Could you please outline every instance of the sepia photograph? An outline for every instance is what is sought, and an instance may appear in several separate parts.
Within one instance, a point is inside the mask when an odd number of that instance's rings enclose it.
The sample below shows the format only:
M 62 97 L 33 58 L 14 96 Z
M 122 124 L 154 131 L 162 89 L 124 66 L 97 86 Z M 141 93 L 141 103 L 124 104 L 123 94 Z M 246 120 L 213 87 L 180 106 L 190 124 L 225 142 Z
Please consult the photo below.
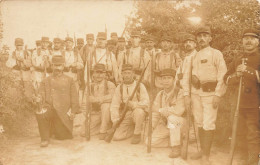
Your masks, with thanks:
M 0 0 L 0 165 L 260 165 L 260 0 Z

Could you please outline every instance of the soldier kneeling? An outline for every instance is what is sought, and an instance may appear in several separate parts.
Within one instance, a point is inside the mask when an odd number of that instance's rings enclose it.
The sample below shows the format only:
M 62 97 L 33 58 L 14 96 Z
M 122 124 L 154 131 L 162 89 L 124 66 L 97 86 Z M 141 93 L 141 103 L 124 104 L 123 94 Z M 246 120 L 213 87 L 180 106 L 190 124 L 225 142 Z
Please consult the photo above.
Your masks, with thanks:
M 152 116 L 152 125 L 153 129 L 152 138 L 152 147 L 166 147 L 171 146 L 172 150 L 169 156 L 170 158 L 174 158 L 180 156 L 181 144 L 181 134 L 184 121 L 183 114 L 185 110 L 184 105 L 184 99 L 182 95 L 182 91 L 177 87 L 173 86 L 174 82 L 175 71 L 172 69 L 165 69 L 161 71 L 160 75 L 162 79 L 162 83 L 164 88 L 158 93 L 154 101 L 152 108 L 153 113 Z
M 89 101 L 91 104 L 91 112 L 90 135 L 94 135 L 99 133 L 99 137 L 100 141 L 105 139 L 107 130 L 109 129 L 111 124 L 110 111 L 110 104 L 116 87 L 115 86 L 112 82 L 105 80 L 106 74 L 105 64 L 96 64 L 94 67 L 92 75 L 92 82 L 90 85 L 90 92 Z M 84 111 L 84 109 L 86 104 L 86 100 L 88 92 L 86 87 L 82 107 Z M 83 122 L 83 128 L 85 128 L 84 126 L 86 125 Z M 83 132 L 86 130 L 82 130 Z
M 75 84 L 73 79 L 63 74 L 64 65 L 65 61 L 64 57 L 60 55 L 61 56 L 53 56 L 52 60 L 52 64 L 53 74 L 43 80 L 40 86 L 39 93 L 35 96 L 34 101 L 38 104 L 38 109 L 36 113 L 36 117 L 38 124 L 40 134 L 41 138 L 41 147 L 47 147 L 49 143 L 49 140 L 52 134 L 51 133 L 55 134 L 55 138 L 59 140 L 70 139 L 72 138 L 73 123 L 74 115 L 78 112 L 79 108 L 79 101 L 77 92 Z

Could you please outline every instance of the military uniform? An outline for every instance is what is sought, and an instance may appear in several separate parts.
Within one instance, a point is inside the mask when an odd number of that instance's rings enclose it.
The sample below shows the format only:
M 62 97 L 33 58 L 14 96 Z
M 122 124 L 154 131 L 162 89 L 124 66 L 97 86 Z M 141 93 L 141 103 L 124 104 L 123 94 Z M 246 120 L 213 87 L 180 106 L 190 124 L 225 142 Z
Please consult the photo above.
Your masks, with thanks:
M 94 135 L 99 133 L 101 134 L 105 134 L 111 125 L 110 108 L 110 106 L 112 99 L 116 86 L 111 82 L 104 79 L 100 82 L 97 82 L 93 81 L 90 85 L 90 91 L 91 97 L 100 101 L 92 103 L 91 118 L 90 129 L 91 135 Z M 105 65 L 101 64 L 96 64 L 94 68 L 94 71 L 98 71 L 105 72 Z M 82 110 L 85 111 L 86 107 L 86 100 L 88 92 L 86 87 L 84 94 L 82 106 Z M 82 132 L 86 131 L 85 130 L 85 123 L 83 123 L 83 127 Z
M 177 70 L 177 69 L 180 64 L 178 58 L 178 56 L 174 51 L 170 50 L 168 52 L 164 52 L 162 49 L 162 51 L 156 54 L 155 59 L 155 68 L 154 68 L 157 73 L 158 73 L 162 70 L 167 68 L 171 68 L 175 70 Z M 155 78 L 155 85 L 158 89 L 162 89 L 163 87 L 161 83 L 161 77 L 157 75 Z M 165 41 L 163 40 L 170 41 L 171 43 L 171 38 L 166 36 L 164 36 L 161 41 Z
M 24 90 L 24 94 L 26 98 L 30 101 L 32 96 L 32 84 L 31 73 L 31 69 L 30 69 L 32 65 L 31 60 L 31 55 L 28 51 L 24 50 L 18 50 L 16 49 L 9 57 L 6 63 L 6 64 L 8 67 L 13 69 L 14 73 L 18 73 L 17 74 L 16 78 L 20 81 L 22 82 Z M 23 39 L 20 38 L 16 38 L 15 41 L 15 45 L 18 46 L 24 46 Z
M 51 66 L 52 52 L 47 49 L 45 49 L 41 48 L 41 49 L 34 50 L 32 55 L 33 77 L 33 84 L 35 89 L 38 89 L 40 84 L 45 77 L 49 76 L 50 72 L 51 74 L 52 72 Z M 43 36 L 41 42 L 47 42 L 49 39 L 50 38 L 44 37 Z
M 71 139 L 72 137 L 73 124 L 73 120 L 70 119 L 70 115 L 75 114 L 79 109 L 79 101 L 75 83 L 72 78 L 65 75 L 61 72 L 60 74 L 55 75 L 51 75 L 42 81 L 40 88 L 40 94 L 42 102 L 42 108 L 36 112 L 36 116 L 39 128 L 39 130 L 42 142 L 48 142 L 41 147 L 46 147 L 50 138 L 52 132 L 55 136 L 55 138 L 60 140 L 67 139 Z M 60 65 L 64 64 L 65 60 L 63 56 L 54 56 L 52 60 L 52 64 L 60 64 Z
M 62 54 L 65 58 L 65 61 L 64 74 L 72 78 L 76 85 L 78 91 L 79 89 L 78 78 L 78 74 L 79 70 L 83 69 L 84 65 L 80 55 L 77 51 L 67 49 L 67 50 L 62 53 Z M 67 37 L 65 41 L 68 42 L 73 42 L 73 39 L 69 37 Z
M 108 80 L 114 82 L 118 82 L 119 79 L 117 61 L 116 63 L 115 55 L 111 52 L 110 52 L 105 48 L 95 48 L 92 52 L 90 58 L 90 68 L 93 68 L 95 64 L 99 63 L 104 64 L 105 64 L 107 72 L 108 78 Z M 97 38 L 103 39 L 106 40 L 106 34 L 102 32 L 99 32 Z M 84 77 L 86 83 L 87 75 L 87 67 L 85 67 L 85 70 Z
M 118 67 L 121 68 L 123 64 L 131 64 L 136 71 L 140 73 L 145 67 L 148 63 L 150 59 L 150 55 L 146 52 L 145 51 L 141 46 L 137 46 L 139 47 L 132 47 L 126 51 L 126 52 L 120 60 L 121 62 L 120 61 L 121 66 Z M 150 77 L 149 66 L 144 75 L 144 76 L 143 80 L 149 82 L 150 82 Z M 134 31 L 133 33 L 132 31 L 131 37 L 140 37 L 140 32 L 136 31 Z M 121 70 L 120 73 L 122 72 Z
M 185 110 L 184 104 L 184 100 L 182 91 L 180 91 L 178 87 L 174 89 L 173 89 L 169 92 L 168 93 L 163 90 L 159 92 L 158 93 L 154 101 L 152 108 L 153 113 L 152 116 L 152 125 L 153 129 L 152 138 L 152 146 L 155 147 L 166 147 L 170 146 L 172 147 L 176 146 L 180 146 L 181 142 L 181 131 L 184 124 L 184 120 L 183 116 L 182 116 Z M 175 75 L 171 69 L 164 69 L 160 75 L 163 76 L 168 75 L 173 76 Z
M 209 156 L 215 128 L 216 128 L 215 122 L 216 122 L 218 108 L 213 106 L 214 97 L 220 97 L 224 95 L 225 91 L 225 85 L 223 81 L 224 76 L 227 71 L 226 65 L 222 54 L 220 51 L 210 47 L 211 46 L 207 46 L 196 53 L 196 55 L 192 57 L 192 64 L 188 63 L 187 65 L 192 65 L 192 77 L 190 77 L 190 68 L 184 73 L 183 86 L 184 92 L 184 96 L 189 96 L 190 92 L 189 83 L 190 78 L 192 82 L 192 87 L 191 93 L 193 93 L 193 89 L 197 87 L 197 95 L 192 95 L 192 100 L 193 112 L 194 118 L 196 123 L 199 128 L 199 134 L 201 142 L 201 148 L 204 155 L 208 158 Z M 201 33 L 211 34 L 210 29 L 206 27 L 198 28 L 197 36 Z M 199 80 L 194 84 L 195 80 Z
M 259 77 L 260 61 L 260 53 L 257 47 L 256 50 L 249 53 L 245 52 L 241 52 L 237 57 L 236 55 L 233 61 L 229 66 L 227 74 L 225 75 L 225 79 L 228 85 L 233 86 L 238 86 L 240 78 L 236 76 L 236 69 L 238 65 L 242 64 L 242 60 L 244 60 L 244 64 L 246 65 L 246 69 L 243 73 L 243 78 L 241 96 L 240 101 L 239 120 L 238 131 L 237 135 L 239 140 L 247 141 L 247 145 L 249 160 L 248 164 L 257 164 L 260 143 L 259 122 L 259 85 L 260 81 Z M 246 29 L 244 32 L 243 37 L 247 36 L 251 36 L 257 38 L 258 34 L 256 30 L 250 29 Z
M 147 109 L 149 105 L 149 96 L 144 85 L 141 82 L 139 89 L 137 89 L 136 93 L 133 99 L 132 100 L 134 105 L 130 107 L 124 119 L 120 125 L 117 129 L 114 135 L 114 140 L 122 140 L 128 138 L 134 133 L 134 135 L 139 136 L 141 135 L 142 130 L 142 126 L 145 119 L 145 112 Z M 122 112 L 123 105 L 127 100 L 132 93 L 136 85 L 136 81 L 134 81 L 130 84 L 122 84 L 118 85 L 116 89 L 112 100 L 110 109 L 111 117 L 112 122 L 114 123 L 118 121 Z M 123 66 L 123 71 L 126 70 L 132 70 L 133 68 L 131 65 L 127 64 Z

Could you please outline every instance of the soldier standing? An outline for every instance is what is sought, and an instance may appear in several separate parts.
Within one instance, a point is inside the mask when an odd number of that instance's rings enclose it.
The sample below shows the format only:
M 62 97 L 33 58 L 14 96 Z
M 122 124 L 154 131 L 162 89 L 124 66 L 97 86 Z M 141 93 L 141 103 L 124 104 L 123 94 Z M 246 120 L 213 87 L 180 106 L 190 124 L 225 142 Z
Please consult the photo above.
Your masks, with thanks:
M 119 83 L 118 72 L 118 68 L 116 60 L 114 54 L 106 49 L 106 42 L 107 44 L 106 37 L 106 33 L 102 32 L 99 32 L 97 36 L 97 46 L 92 52 L 90 58 L 90 68 L 93 68 L 94 65 L 98 63 L 101 63 L 105 65 L 106 66 L 107 74 L 107 79 L 112 82 L 115 83 Z M 84 74 L 85 81 L 86 83 L 87 73 L 87 67 L 85 67 L 85 74 Z
M 62 46 L 61 48 L 62 44 L 61 42 L 62 42 L 60 38 L 54 38 L 53 42 L 54 44 L 54 46 L 52 54 L 54 55 L 58 55 L 62 54 Z
M 112 32 L 110 36 L 111 40 L 113 40 L 117 45 L 118 40 L 118 36 L 116 32 Z
M 161 82 L 161 78 L 158 73 L 162 70 L 167 68 L 171 68 L 175 70 L 175 72 L 180 64 L 178 62 L 178 57 L 176 53 L 172 50 L 171 49 L 172 39 L 168 36 L 163 36 L 161 40 L 161 52 L 157 53 L 155 57 L 155 70 L 157 74 L 155 77 L 155 86 L 157 89 L 158 90 L 163 89 L 162 83 Z
M 71 37 L 67 37 L 65 40 L 66 44 L 66 50 L 62 53 L 65 58 L 64 74 L 72 78 L 75 82 L 77 91 L 79 91 L 79 85 L 78 80 L 80 80 L 78 76 L 78 72 L 84 67 L 83 62 L 80 55 L 78 51 L 74 51 L 73 48 L 73 43 L 74 43 L 72 38 Z
M 118 67 L 121 68 L 123 64 L 131 64 L 136 72 L 137 73 L 141 73 L 142 69 L 146 66 L 150 59 L 149 53 L 145 52 L 145 49 L 141 48 L 140 43 L 141 38 L 140 35 L 140 31 L 133 31 L 131 34 L 131 41 L 132 45 L 131 48 L 126 51 L 126 53 L 121 60 L 123 60 L 120 62 L 121 66 Z M 148 68 L 145 72 L 143 81 L 150 82 L 150 78 L 149 77 L 150 73 L 149 70 L 150 70 L 148 66 Z M 122 72 L 121 70 L 120 72 Z
M 32 93 L 32 86 L 31 71 L 30 69 L 32 65 L 31 60 L 31 54 L 27 51 L 23 49 L 23 47 L 24 43 L 22 38 L 16 38 L 15 41 L 15 46 L 16 48 L 11 55 L 6 63 L 6 64 L 8 67 L 13 69 L 13 71 L 18 73 L 18 76 L 17 76 L 19 80 L 23 86 L 24 92 L 24 94 L 28 101 L 31 101 Z
M 77 38 L 77 44 L 75 48 L 74 47 L 75 51 L 78 51 L 79 52 L 84 45 L 84 39 L 82 38 Z
M 114 135 L 114 140 L 123 140 L 130 137 L 134 133 L 131 143 L 136 144 L 140 143 L 141 139 L 142 126 L 145 119 L 145 110 L 146 112 L 149 105 L 149 96 L 145 87 L 141 82 L 139 89 L 138 88 L 134 97 L 129 103 L 128 112 L 127 112 L 125 117 L 121 124 L 117 129 Z M 134 79 L 134 75 L 133 66 L 129 64 L 124 64 L 122 69 L 123 83 L 117 86 L 112 100 L 110 109 L 112 122 L 115 124 L 119 121 L 120 117 L 120 115 L 128 98 L 129 98 L 133 91 L 136 85 L 136 81 Z M 134 128 L 134 132 L 133 129 L 133 124 L 135 124 Z
M 91 118 L 90 129 L 91 135 L 94 135 L 99 133 L 99 138 L 100 140 L 104 140 L 106 135 L 107 130 L 111 127 L 110 106 L 112 99 L 116 86 L 111 82 L 106 80 L 106 74 L 105 65 L 103 64 L 96 64 L 93 69 L 91 78 L 92 76 L 92 81 L 90 85 L 91 94 L 90 99 L 91 105 L 92 103 Z M 86 106 L 87 88 L 86 88 L 82 106 L 82 109 L 86 108 Z M 85 136 L 85 121 L 83 124 L 83 133 Z
M 40 105 L 36 113 L 36 117 L 38 124 L 40 134 L 41 138 L 41 147 L 47 147 L 52 133 L 56 136 L 54 137 L 59 140 L 70 139 L 72 138 L 73 122 L 75 115 L 79 108 L 79 101 L 75 83 L 73 79 L 63 74 L 63 70 L 65 61 L 64 57 L 60 55 L 61 56 L 53 56 L 52 61 L 53 72 L 50 76 L 43 80 L 40 86 L 40 94 L 35 96 L 35 102 Z
M 153 129 L 152 140 L 152 147 L 167 147 L 170 145 L 172 149 L 169 156 L 171 158 L 175 158 L 180 155 L 181 145 L 181 132 L 182 126 L 184 122 L 183 114 L 185 110 L 184 102 L 183 93 L 178 86 L 174 85 L 175 70 L 171 69 L 163 69 L 160 74 L 162 78 L 163 90 L 158 93 L 154 101 L 152 108 L 153 113 L 152 118 L 152 125 Z
M 151 56 L 153 53 L 154 57 L 158 52 L 159 54 L 159 50 L 157 49 L 155 49 L 155 38 L 152 36 L 147 36 L 145 39 L 146 48 L 145 51 L 149 53 L 148 54 Z
M 41 47 L 41 40 L 37 40 L 36 43 L 36 49 L 40 49 Z
M 211 31 L 209 27 L 202 27 L 198 29 L 196 36 L 198 45 L 199 43 L 200 50 L 192 59 L 192 69 L 184 73 L 183 85 L 185 100 L 185 105 L 187 110 L 190 110 L 191 103 L 192 102 L 194 119 L 198 127 L 199 139 L 200 139 L 202 155 L 201 164 L 206 165 L 210 164 L 209 160 L 210 152 L 211 147 L 213 139 L 214 131 L 216 128 L 215 122 L 216 122 L 218 106 L 221 97 L 225 92 L 225 86 L 223 80 L 224 76 L 227 71 L 226 65 L 221 52 L 220 51 L 210 47 L 211 37 Z M 191 89 L 195 88 L 199 91 L 197 95 L 192 95 L 192 100 L 191 102 L 190 96 L 190 86 L 188 85 L 192 85 Z M 191 84 L 188 83 L 191 78 Z
M 240 77 L 243 76 L 242 88 L 240 101 L 238 133 L 237 132 L 238 140 L 245 142 L 247 142 L 248 160 L 246 164 L 251 165 L 257 165 L 260 144 L 259 123 L 259 85 L 260 81 L 259 76 L 260 63 L 259 42 L 259 32 L 255 29 L 246 29 L 243 33 L 242 41 L 244 50 L 237 56 L 233 60 L 228 69 L 228 71 L 225 77 L 226 83 L 231 86 L 231 85 L 238 86 Z M 244 63 L 242 62 L 244 59 Z
M 86 65 L 86 61 L 89 57 L 88 56 L 91 51 L 94 50 L 95 46 L 94 45 L 94 34 L 90 33 L 91 34 L 87 34 L 86 37 L 87 44 L 82 47 L 80 51 L 80 54 L 84 64 L 84 66 Z

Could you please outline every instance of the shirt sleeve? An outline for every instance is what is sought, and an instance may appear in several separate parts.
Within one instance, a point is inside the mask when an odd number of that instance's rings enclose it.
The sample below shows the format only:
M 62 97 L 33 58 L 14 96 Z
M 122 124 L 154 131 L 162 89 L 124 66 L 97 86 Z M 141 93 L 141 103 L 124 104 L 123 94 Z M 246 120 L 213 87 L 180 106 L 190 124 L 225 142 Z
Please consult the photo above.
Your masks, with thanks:
M 224 60 L 223 55 L 220 51 L 217 51 L 216 55 L 215 56 L 216 61 L 215 62 L 218 72 L 217 70 L 217 85 L 215 89 L 215 95 L 221 97 L 225 92 L 224 93 L 225 86 L 224 81 L 224 77 L 227 72 L 227 69 L 226 64 Z

